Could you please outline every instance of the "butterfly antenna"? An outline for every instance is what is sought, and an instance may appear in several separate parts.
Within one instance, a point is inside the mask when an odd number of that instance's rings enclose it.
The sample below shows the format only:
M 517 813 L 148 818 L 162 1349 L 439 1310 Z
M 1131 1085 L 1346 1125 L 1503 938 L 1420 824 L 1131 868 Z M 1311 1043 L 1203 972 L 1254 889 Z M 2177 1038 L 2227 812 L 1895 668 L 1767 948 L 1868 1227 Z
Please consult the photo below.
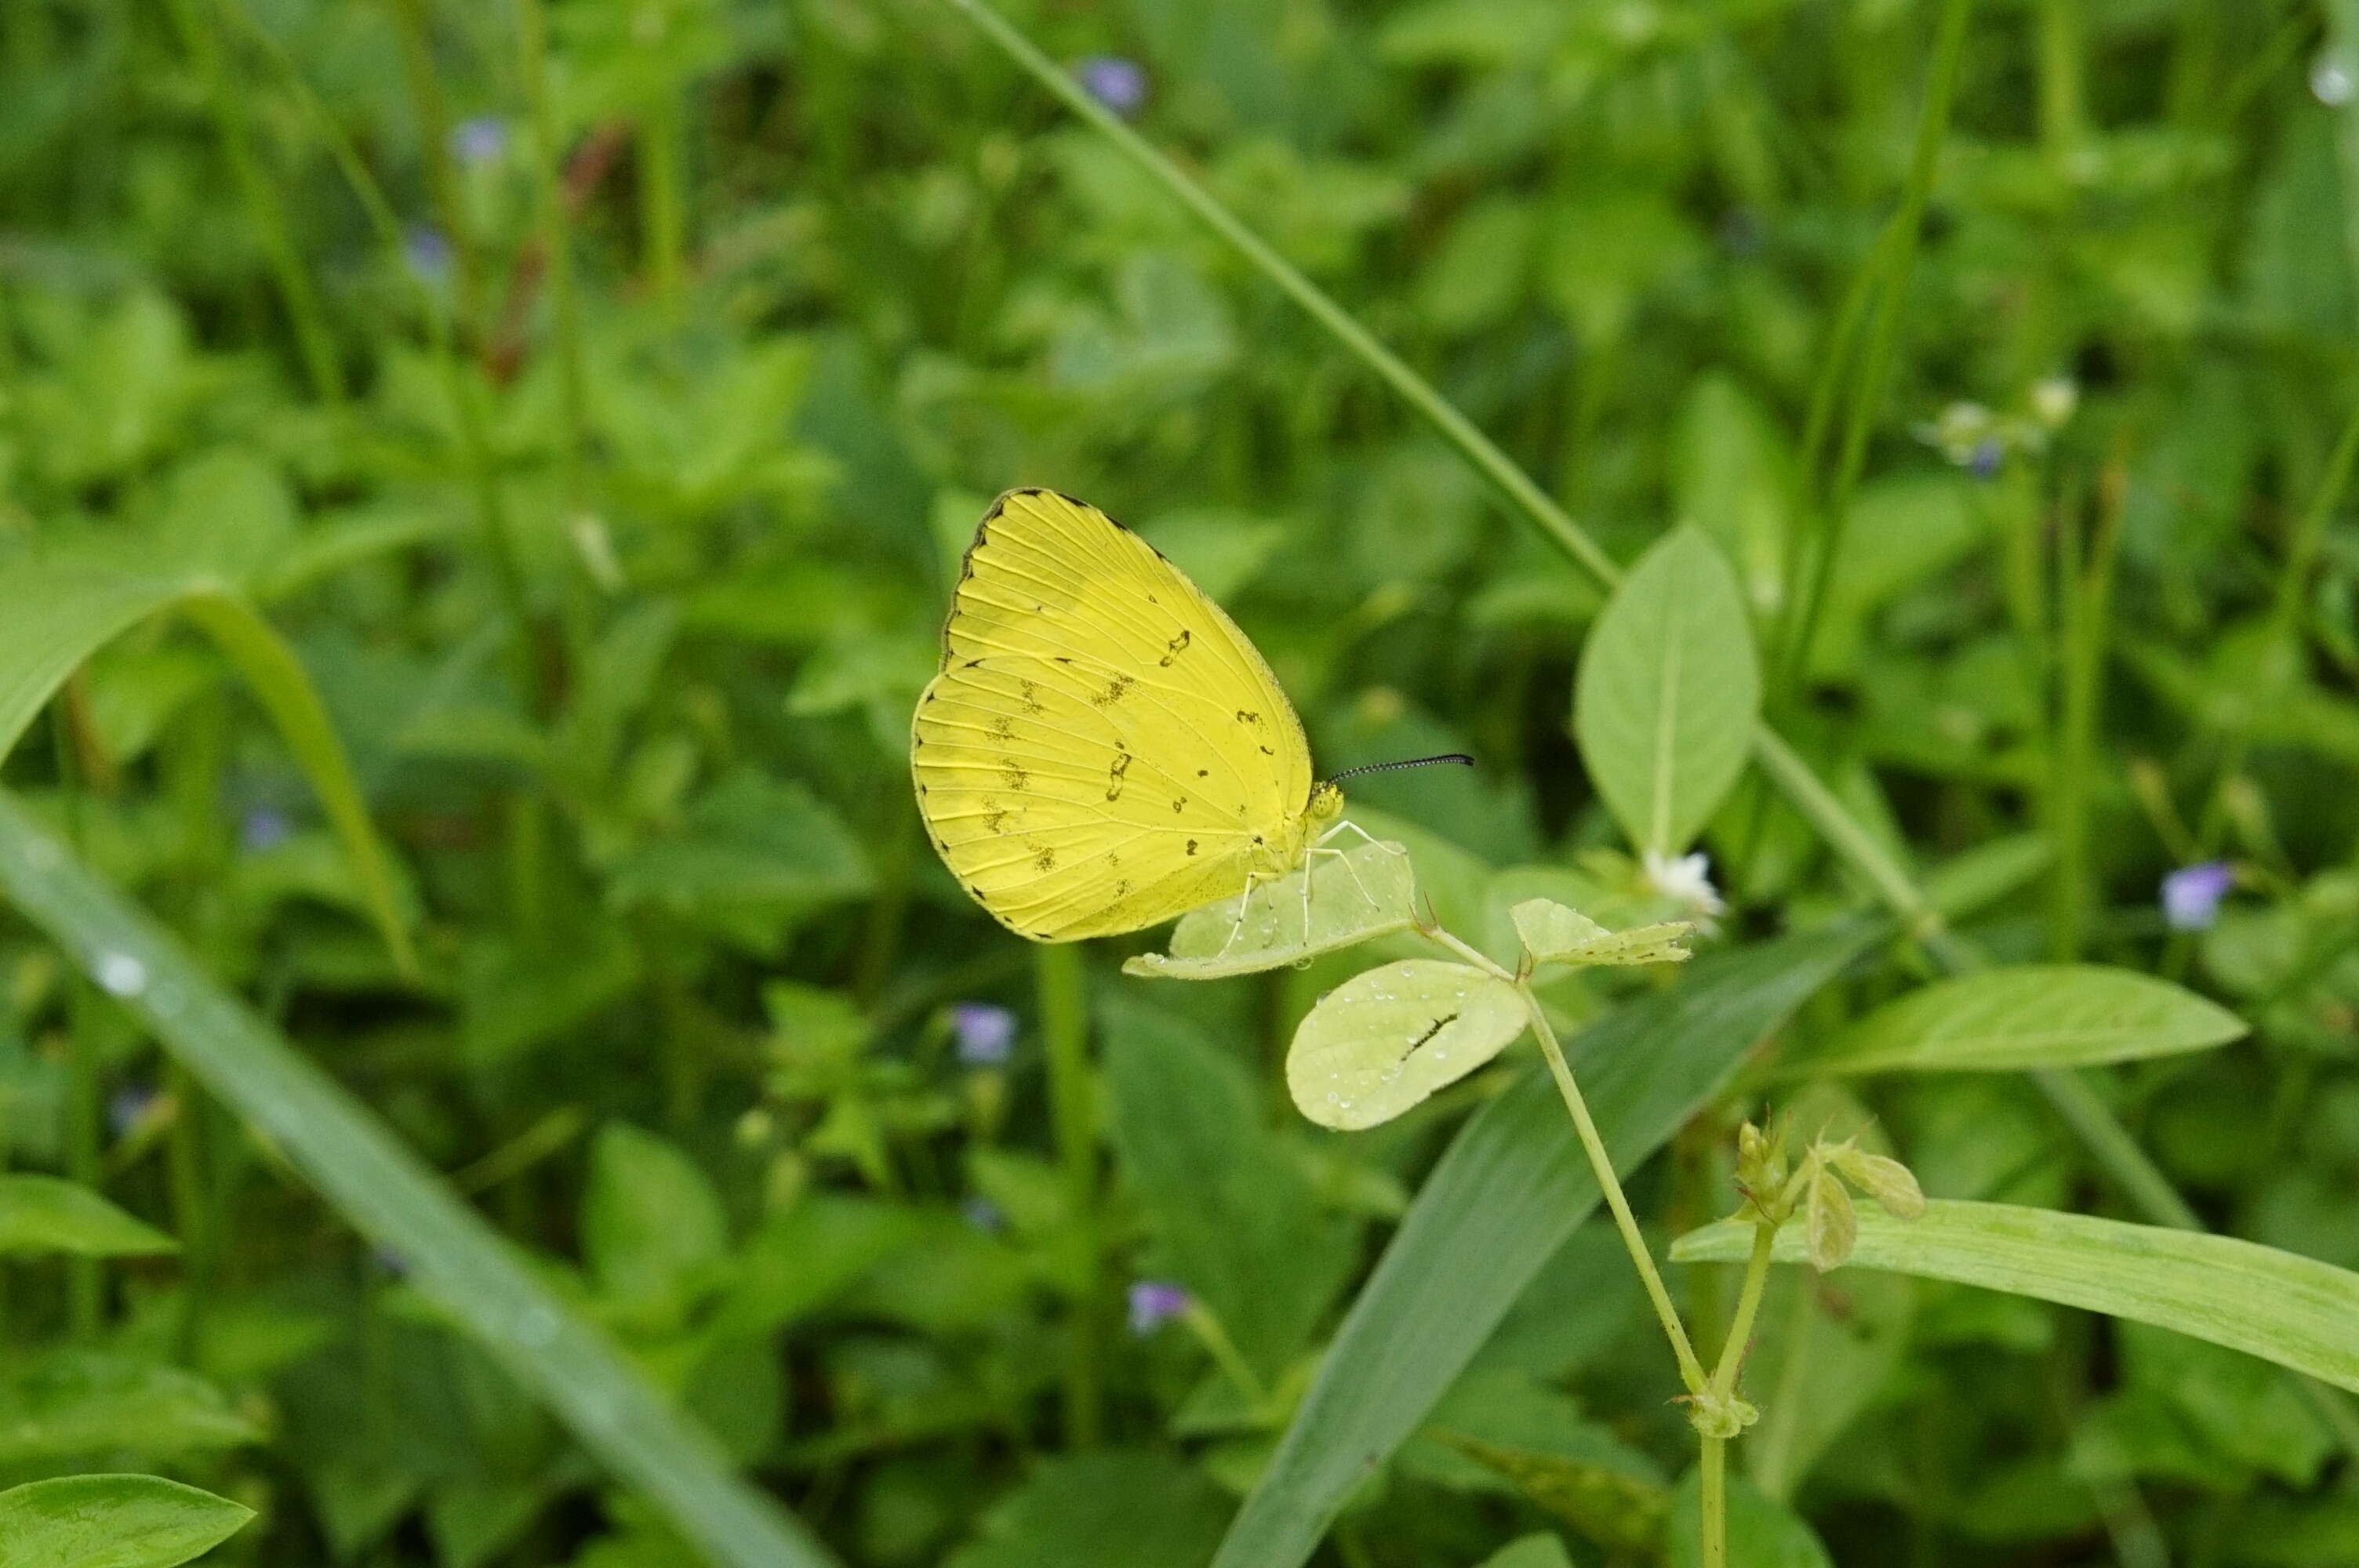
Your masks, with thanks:
M 1333 784 L 1358 775 L 1446 763 L 1461 764 L 1471 767 L 1475 765 L 1475 758 L 1464 753 L 1446 753 L 1415 759 L 1390 762 L 1352 768 L 1332 775 L 1324 782 Z

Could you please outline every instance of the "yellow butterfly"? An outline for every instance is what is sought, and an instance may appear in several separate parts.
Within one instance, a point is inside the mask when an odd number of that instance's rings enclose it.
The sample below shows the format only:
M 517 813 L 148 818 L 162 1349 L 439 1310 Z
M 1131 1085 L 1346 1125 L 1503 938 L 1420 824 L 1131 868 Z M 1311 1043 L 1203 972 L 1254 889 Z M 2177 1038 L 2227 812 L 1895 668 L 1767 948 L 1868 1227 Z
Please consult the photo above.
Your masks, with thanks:
M 913 720 L 912 765 L 919 806 L 934 846 L 962 886 L 1001 924 L 1035 941 L 1060 942 L 1141 929 L 1289 873 L 1337 830 L 1343 795 L 1333 780 L 1314 781 L 1305 731 L 1266 663 L 1222 610 L 1150 545 L 1093 507 L 1050 491 L 1019 490 L 1004 494 L 985 516 L 968 552 L 945 631 L 941 668 L 922 694 Z

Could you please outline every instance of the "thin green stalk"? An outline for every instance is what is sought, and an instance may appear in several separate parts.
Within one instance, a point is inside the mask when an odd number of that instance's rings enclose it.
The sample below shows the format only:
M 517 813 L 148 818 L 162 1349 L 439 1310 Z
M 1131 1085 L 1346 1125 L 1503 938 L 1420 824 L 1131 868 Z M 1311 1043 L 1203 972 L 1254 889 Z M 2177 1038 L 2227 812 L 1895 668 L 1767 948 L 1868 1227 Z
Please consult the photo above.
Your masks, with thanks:
M 1432 425 L 1436 431 L 1599 582 L 1610 588 L 1621 574 L 1608 555 L 1511 460 L 1416 373 L 1230 211 L 1103 105 L 983 0 L 945 0 L 966 16 L 1038 82 L 1128 156 L 1336 338 Z
M 2052 906 L 2052 955 L 2060 961 L 2072 961 L 2081 956 L 2093 892 L 2089 861 L 2089 798 L 2101 716 L 2103 660 L 2109 635 L 2112 587 L 2120 535 L 2118 485 L 2111 486 L 2085 562 L 2071 544 L 2079 535 L 2069 515 L 2060 524 L 2059 601 L 2065 609 L 2059 731 L 2052 759 L 2049 825 L 2056 853 Z
M 1701 1519 L 1701 1560 L 1703 1568 L 1727 1568 L 1725 1479 L 1727 1440 L 1705 1435 L 1702 1439 L 1700 1461 Z
M 1532 1028 L 1611 1213 L 1676 1358 L 1683 1384 L 1690 1396 L 1704 1394 L 1710 1382 L 1644 1238 L 1606 1148 L 1543 1008 L 1527 982 L 1445 930 L 1430 926 L 1424 934 L 1473 966 L 1516 989 L 1524 1001 Z
M 230 64 L 212 25 L 212 0 L 168 0 L 168 8 L 183 45 L 196 69 L 250 224 L 264 250 L 314 395 L 329 404 L 341 404 L 347 395 L 343 373 L 324 312 L 295 244 L 277 191 L 261 168 L 251 146 L 243 92 L 232 79 Z
M 87 976 L 74 974 L 67 988 L 67 1078 L 64 1112 L 66 1171 L 71 1181 L 96 1192 L 100 1179 L 98 1073 L 93 1044 L 95 993 Z M 75 687 L 71 680 L 50 704 L 50 729 L 67 841 L 79 855 L 86 844 L 86 816 L 79 751 L 70 708 Z M 85 1342 L 96 1336 L 102 1314 L 102 1283 L 98 1259 L 74 1256 L 67 1260 L 68 1319 L 72 1337 Z
M 2039 131 L 2045 153 L 2060 169 L 2085 137 L 2082 82 L 2084 55 L 2078 0 L 2038 0 L 2036 17 Z
M 431 28 L 423 0 L 391 0 L 391 10 L 402 38 L 404 66 L 421 137 L 428 187 L 440 229 L 451 247 L 456 311 L 462 333 L 473 331 L 481 323 L 479 259 L 461 194 L 459 174 L 451 146 L 451 121 L 440 73 L 434 57 Z
M 1867 445 L 1884 394 L 1941 144 L 1947 126 L 1973 0 L 1945 0 L 1908 174 L 1897 218 L 1898 229 L 1853 390 L 1840 456 L 1806 592 L 1798 600 L 1788 593 L 1786 614 L 1780 620 L 1783 676 L 1777 687 L 1786 690 L 1806 672 L 1819 619 L 1847 530 L 1852 496 L 1864 466 Z
M 1082 1294 L 1073 1304 L 1071 1344 L 1064 1387 L 1065 1428 L 1070 1444 L 1084 1447 L 1098 1442 L 1103 1426 L 1103 1312 L 1098 1298 L 1099 1255 L 1096 1205 L 1098 1176 L 1095 1089 L 1088 1054 L 1085 976 L 1080 948 L 1071 944 L 1040 944 L 1036 949 L 1036 975 L 1056 1145 L 1064 1176 L 1071 1222 L 1081 1228 L 1086 1262 Z
M 1745 1358 L 1773 1259 L 1777 1225 L 1766 1222 L 1757 1223 L 1735 1313 L 1711 1378 L 1711 1391 L 1723 1402 L 1733 1396 L 1740 1371 Z M 1724 1568 L 1727 1554 L 1724 1470 L 1728 1440 L 1706 1434 L 1702 1437 L 1701 1557 L 1705 1568 Z
M 1602 1138 L 1539 1002 L 1527 983 L 1519 983 L 1539 1044 L 1616 1224 L 1677 1359 L 1682 1381 L 1692 1394 L 1704 1391 L 1705 1375 L 1636 1221 Z
M 579 507 L 582 500 L 582 467 L 587 441 L 586 383 L 578 306 L 571 266 L 571 223 L 563 186 L 562 157 L 546 79 L 546 21 L 542 0 L 516 0 L 516 17 L 519 75 L 527 102 L 538 195 L 538 228 L 549 294 L 564 434 L 560 460 L 568 504 Z
M 637 148 L 637 182 L 641 203 L 643 263 L 653 295 L 667 305 L 677 303 L 684 276 L 685 216 L 681 189 L 684 115 L 681 92 L 676 85 L 666 90 L 640 124 Z
M 462 465 L 475 496 L 478 519 L 504 601 L 521 630 L 530 624 L 529 607 L 518 552 L 499 489 L 479 385 L 460 365 L 448 310 L 430 281 L 410 270 L 405 258 L 401 224 L 387 197 L 357 149 L 277 40 L 254 21 L 234 0 L 223 2 L 273 62 L 343 176 L 392 266 L 415 279 L 430 350 L 444 384 L 460 447 Z M 525 637 L 518 636 L 520 690 L 530 693 L 538 684 Z

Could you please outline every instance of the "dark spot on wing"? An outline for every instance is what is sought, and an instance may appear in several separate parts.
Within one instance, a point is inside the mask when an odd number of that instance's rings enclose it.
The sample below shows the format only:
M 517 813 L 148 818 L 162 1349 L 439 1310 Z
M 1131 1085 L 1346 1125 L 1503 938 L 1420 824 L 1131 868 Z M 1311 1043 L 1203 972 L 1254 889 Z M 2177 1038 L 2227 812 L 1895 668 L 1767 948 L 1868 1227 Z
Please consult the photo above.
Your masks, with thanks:
M 1171 804 L 1175 815 L 1183 812 L 1185 805 L 1184 797 L 1174 799 Z
M 1006 809 L 986 803 L 986 813 L 984 819 L 985 833 L 995 836 L 1003 834 L 1010 813 Z
M 1209 777 L 1209 770 L 1205 769 L 1199 769 L 1197 776 L 1201 779 Z
M 1005 714 L 995 717 L 990 726 L 990 733 L 998 740 L 1012 741 L 1015 737 L 1015 729 L 1013 718 Z
M 1119 899 L 1125 896 L 1129 892 L 1131 885 L 1127 880 L 1118 880 L 1114 890 L 1114 898 Z
M 1198 852 L 1199 845 L 1197 840 L 1190 838 L 1186 841 L 1186 853 L 1191 857 Z
M 1021 792 L 1027 790 L 1030 783 L 1028 773 L 1014 762 L 1004 763 L 1001 772 L 1001 777 L 1006 787 L 1013 791 Z
M 1045 712 L 1045 707 L 1038 699 L 1038 686 L 1029 679 L 1018 679 L 1019 697 L 1027 716 L 1038 716 Z
M 1118 749 L 1110 766 L 1109 784 L 1105 797 L 1109 801 L 1116 800 L 1124 787 L 1126 771 L 1132 760 L 1131 753 Z
M 1135 677 L 1126 674 L 1117 674 L 1111 678 L 1103 691 L 1093 695 L 1089 699 L 1092 705 L 1102 709 L 1120 701 L 1126 696 L 1128 690 L 1136 684 Z
M 1058 862 L 1053 849 L 1043 849 L 1034 860 L 1033 864 L 1036 870 L 1044 873 L 1052 871 Z
M 1160 665 L 1168 667 L 1173 664 L 1178 656 L 1189 644 L 1191 635 L 1190 631 L 1183 628 L 1169 642 L 1167 654 L 1158 661 Z
M 1260 723 L 1260 715 L 1256 710 L 1236 710 L 1235 716 L 1238 721 L 1250 726 Z

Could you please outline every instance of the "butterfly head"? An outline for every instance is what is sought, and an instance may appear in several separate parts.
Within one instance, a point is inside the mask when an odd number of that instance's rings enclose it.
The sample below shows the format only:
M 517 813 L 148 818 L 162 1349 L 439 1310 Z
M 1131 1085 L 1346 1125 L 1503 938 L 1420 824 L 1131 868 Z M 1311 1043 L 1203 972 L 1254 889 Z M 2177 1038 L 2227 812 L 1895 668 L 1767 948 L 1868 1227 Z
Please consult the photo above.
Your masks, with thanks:
M 1344 794 L 1333 781 L 1320 781 L 1312 786 L 1306 807 L 1305 821 L 1313 826 L 1333 819 L 1342 812 Z

